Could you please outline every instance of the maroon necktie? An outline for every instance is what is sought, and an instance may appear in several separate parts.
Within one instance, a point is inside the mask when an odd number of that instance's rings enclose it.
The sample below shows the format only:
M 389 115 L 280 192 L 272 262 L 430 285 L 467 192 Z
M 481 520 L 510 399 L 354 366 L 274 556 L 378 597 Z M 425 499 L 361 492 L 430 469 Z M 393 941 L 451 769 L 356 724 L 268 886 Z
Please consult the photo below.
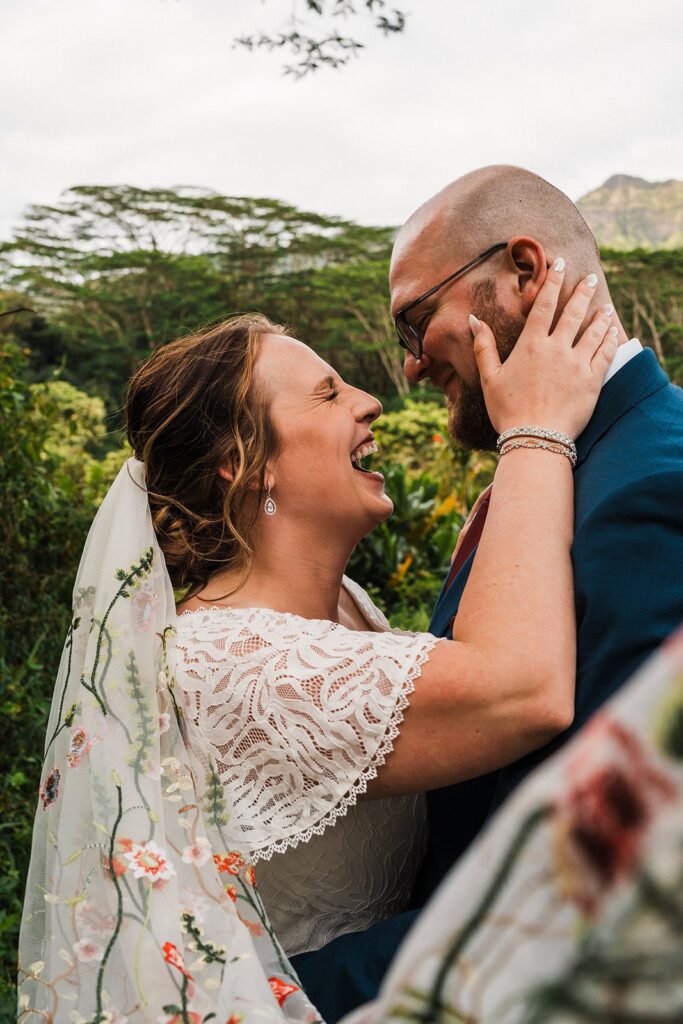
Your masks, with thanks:
M 453 561 L 447 582 L 447 587 L 449 587 L 460 570 L 479 543 L 482 535 L 488 511 L 491 491 L 484 498 L 461 544 Z

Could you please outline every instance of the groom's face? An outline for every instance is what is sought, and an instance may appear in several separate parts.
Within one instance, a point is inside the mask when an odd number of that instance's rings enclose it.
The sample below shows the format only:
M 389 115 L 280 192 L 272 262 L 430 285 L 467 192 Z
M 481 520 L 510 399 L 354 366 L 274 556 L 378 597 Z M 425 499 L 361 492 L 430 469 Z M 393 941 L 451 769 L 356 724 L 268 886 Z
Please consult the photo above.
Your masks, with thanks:
M 447 285 L 408 314 L 409 321 L 423 338 L 423 358 L 419 363 L 407 352 L 404 363 L 404 373 L 411 384 L 427 378 L 445 394 L 449 415 L 449 433 L 463 447 L 495 450 L 497 434 L 488 416 L 473 351 L 473 340 L 468 320 L 470 313 L 485 321 L 494 333 L 502 360 L 510 354 L 524 326 L 525 318 L 517 308 L 508 309 L 500 300 L 495 266 L 483 266 Z M 392 262 L 390 281 L 393 314 L 463 265 L 477 253 L 453 253 L 453 259 L 443 260 L 436 257 L 419 241 L 411 245 L 397 247 Z

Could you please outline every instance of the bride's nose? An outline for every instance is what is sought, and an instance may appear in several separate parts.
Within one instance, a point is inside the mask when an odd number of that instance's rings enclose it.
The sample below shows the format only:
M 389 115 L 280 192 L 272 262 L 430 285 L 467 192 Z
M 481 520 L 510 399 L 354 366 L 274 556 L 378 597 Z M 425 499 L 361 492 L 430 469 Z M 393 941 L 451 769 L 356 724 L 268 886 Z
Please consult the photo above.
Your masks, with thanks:
M 378 418 L 382 414 L 383 408 L 381 402 L 375 397 L 365 392 L 359 391 L 360 400 L 357 411 L 357 419 L 361 422 L 367 422 L 368 425 Z

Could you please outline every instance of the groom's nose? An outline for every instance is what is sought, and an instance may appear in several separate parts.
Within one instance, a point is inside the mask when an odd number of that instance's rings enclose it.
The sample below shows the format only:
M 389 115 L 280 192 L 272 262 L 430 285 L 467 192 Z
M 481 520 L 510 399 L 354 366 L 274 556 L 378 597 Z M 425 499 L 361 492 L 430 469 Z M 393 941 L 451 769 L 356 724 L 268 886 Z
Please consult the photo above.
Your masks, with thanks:
M 420 360 L 418 360 L 410 353 L 406 353 L 404 360 L 404 375 L 410 384 L 415 384 L 422 380 L 428 376 L 431 363 L 429 356 L 424 351 Z

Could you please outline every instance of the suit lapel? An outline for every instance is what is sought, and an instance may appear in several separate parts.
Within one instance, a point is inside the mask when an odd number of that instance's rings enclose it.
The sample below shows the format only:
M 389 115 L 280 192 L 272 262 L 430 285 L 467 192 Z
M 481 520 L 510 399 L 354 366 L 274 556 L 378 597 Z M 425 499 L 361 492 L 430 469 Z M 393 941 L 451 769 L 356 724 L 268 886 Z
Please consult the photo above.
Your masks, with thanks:
M 594 445 L 612 426 L 618 420 L 642 400 L 669 383 L 667 376 L 660 367 L 652 350 L 646 349 L 633 358 L 604 386 L 592 417 L 584 431 L 576 441 L 578 458 L 577 466 L 584 462 Z
M 577 440 L 578 466 L 585 460 L 593 447 L 612 425 L 638 403 L 670 382 L 660 367 L 652 350 L 646 349 L 630 361 L 604 386 L 593 416 L 581 436 Z M 476 549 L 469 557 L 450 585 L 445 580 L 435 606 L 428 630 L 437 637 L 445 637 L 448 633 L 450 623 L 457 611 L 473 562 Z

